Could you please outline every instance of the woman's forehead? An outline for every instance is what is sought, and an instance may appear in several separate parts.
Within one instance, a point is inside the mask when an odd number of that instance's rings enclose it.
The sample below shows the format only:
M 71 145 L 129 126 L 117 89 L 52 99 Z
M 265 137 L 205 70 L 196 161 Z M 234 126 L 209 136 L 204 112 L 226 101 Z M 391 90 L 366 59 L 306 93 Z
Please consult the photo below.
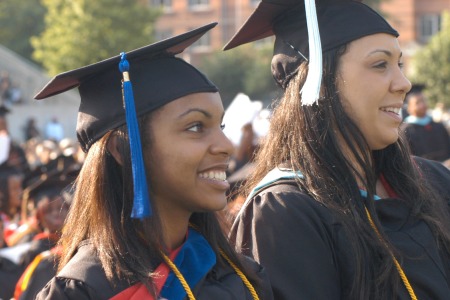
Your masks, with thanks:
M 180 119 L 190 113 L 197 112 L 207 115 L 219 113 L 222 114 L 224 110 L 223 107 L 220 95 L 216 92 L 217 93 L 195 93 L 184 96 L 177 99 L 167 104 L 151 113 L 157 115 L 164 117 L 171 116 L 175 118 Z
M 381 33 L 370 35 L 360 38 L 349 43 L 344 54 L 361 56 L 361 58 L 367 58 L 371 56 L 379 54 L 383 54 L 387 56 L 391 56 L 396 59 L 400 57 L 402 53 L 399 43 L 397 38 L 389 34 Z

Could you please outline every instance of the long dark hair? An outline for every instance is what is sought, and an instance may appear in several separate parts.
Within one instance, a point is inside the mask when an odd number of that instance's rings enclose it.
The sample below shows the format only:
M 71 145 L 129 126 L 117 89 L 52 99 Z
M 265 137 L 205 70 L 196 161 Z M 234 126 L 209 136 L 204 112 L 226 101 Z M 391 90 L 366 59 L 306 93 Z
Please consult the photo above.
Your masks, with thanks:
M 59 269 L 63 268 L 73 256 L 82 241 L 89 239 L 96 250 L 107 277 L 113 284 L 115 280 L 126 281 L 130 284 L 141 282 L 146 285 L 150 292 L 155 293 L 151 279 L 152 273 L 159 263 L 163 261 L 160 251 L 163 247 L 163 232 L 161 222 L 158 216 L 157 208 L 153 205 L 153 216 L 142 221 L 130 218 L 133 203 L 132 174 L 130 159 L 130 152 L 128 140 L 127 128 L 123 126 L 113 131 L 109 132 L 91 147 L 75 184 L 76 188 L 72 205 L 65 225 L 60 243 L 63 247 L 63 251 L 59 265 Z M 190 221 L 206 238 L 215 252 L 218 264 L 227 264 L 220 256 L 220 249 L 247 275 L 250 280 L 256 283 L 255 276 L 240 261 L 236 253 L 229 244 L 220 226 L 215 212 L 193 213 Z M 141 130 L 143 153 L 148 153 L 151 146 L 151 134 L 150 129 L 151 113 L 139 119 L 139 123 Z M 112 135 L 116 135 L 118 140 L 118 148 L 124 164 L 120 165 L 107 150 L 107 144 Z
M 340 100 L 336 82 L 340 57 L 346 52 L 346 45 L 324 53 L 324 69 L 321 93 L 321 98 L 318 105 L 302 106 L 300 90 L 306 80 L 307 68 L 306 62 L 300 65 L 298 73 L 289 83 L 282 98 L 276 105 L 271 121 L 271 127 L 255 158 L 256 169 L 244 187 L 244 193 L 248 193 L 269 171 L 281 164 L 288 164 L 296 171 L 302 172 L 305 178 L 298 181 L 299 187 L 316 200 L 329 208 L 341 220 L 355 258 L 353 283 L 349 294 L 351 299 L 393 299 L 400 280 L 390 253 L 398 254 L 384 235 L 382 243 L 369 224 L 364 207 L 367 207 L 377 227 L 382 228 L 376 216 L 373 201 L 366 201 L 372 198 L 376 191 L 376 182 L 381 172 L 394 189 L 404 200 L 414 215 L 425 220 L 436 234 L 436 238 L 444 243 L 446 248 L 450 250 L 450 226 L 444 215 L 446 210 L 439 202 L 424 180 L 420 180 L 420 174 L 412 161 L 410 152 L 402 138 L 395 143 L 382 150 L 371 151 L 363 135 L 356 125 L 346 113 Z M 367 198 L 361 197 L 358 182 L 363 182 L 363 188 L 369 193 Z M 352 161 L 341 151 L 345 147 L 354 156 Z

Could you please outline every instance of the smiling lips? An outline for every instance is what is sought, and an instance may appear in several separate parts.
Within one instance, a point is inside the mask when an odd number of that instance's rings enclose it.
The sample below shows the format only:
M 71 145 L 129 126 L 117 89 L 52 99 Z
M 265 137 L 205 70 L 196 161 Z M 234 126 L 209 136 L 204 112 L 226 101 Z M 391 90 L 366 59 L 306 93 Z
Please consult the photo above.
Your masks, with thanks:
M 385 112 L 389 112 L 397 114 L 397 115 L 400 114 L 401 108 L 393 107 L 383 107 L 379 109 Z
M 224 171 L 207 171 L 209 172 L 204 172 L 199 174 L 199 177 L 202 178 L 214 180 L 221 181 L 226 181 L 226 172 Z

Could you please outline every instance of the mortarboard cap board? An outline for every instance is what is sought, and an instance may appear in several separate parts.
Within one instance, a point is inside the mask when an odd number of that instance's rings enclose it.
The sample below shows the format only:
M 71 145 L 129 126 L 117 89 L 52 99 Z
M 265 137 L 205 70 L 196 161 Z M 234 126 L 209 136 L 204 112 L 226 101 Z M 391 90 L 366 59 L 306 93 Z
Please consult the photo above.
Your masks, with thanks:
M 133 83 L 134 98 L 138 116 L 142 115 L 164 105 L 171 101 L 191 93 L 202 92 L 217 92 L 217 87 L 195 68 L 182 60 L 174 57 L 196 41 L 209 30 L 218 24 L 212 23 L 191 31 L 126 53 L 127 58 L 130 64 L 130 78 Z M 122 76 L 118 66 L 122 56 L 118 55 L 103 61 L 57 75 L 36 95 L 34 99 L 42 99 L 62 93 L 78 86 L 81 99 L 79 110 L 77 126 L 77 136 L 83 150 L 87 152 L 91 145 L 109 131 L 126 123 L 121 84 Z
M 36 203 L 40 200 L 42 196 L 48 196 L 52 197 L 57 195 L 61 195 L 61 192 L 66 188 L 73 183 L 73 180 L 62 174 L 50 176 L 47 176 L 47 174 L 42 174 L 39 179 L 29 186 L 24 189 L 24 201 L 28 201 L 32 200 Z
M 389 25 L 384 18 L 361 1 L 338 0 L 262 0 L 252 14 L 229 42 L 225 45 L 224 50 L 231 49 L 240 45 L 274 35 L 276 38 L 274 48 L 274 57 L 272 61 L 272 71 L 274 78 L 281 87 L 285 88 L 290 79 L 295 75 L 301 62 L 309 59 L 309 70 L 308 77 L 314 68 L 313 64 L 314 56 L 320 56 L 316 69 L 317 77 L 321 77 L 321 53 L 333 49 L 357 39 L 369 35 L 379 33 L 386 33 L 398 37 L 398 32 Z M 319 86 L 313 86 L 317 94 L 310 104 L 318 99 L 318 92 L 320 88 L 320 79 Z M 316 30 L 309 28 L 314 26 L 310 23 L 316 23 Z M 314 47 L 318 45 L 318 53 L 314 53 Z
M 357 0 L 316 0 L 317 11 L 317 15 L 323 48 L 324 51 L 346 43 L 350 40 L 369 34 L 378 33 L 377 29 L 386 30 L 384 26 L 379 25 L 380 20 L 385 26 L 387 22 L 382 17 L 371 8 Z M 285 31 L 290 31 L 295 30 L 296 33 L 303 35 L 303 39 L 307 38 L 305 8 L 304 0 L 262 0 L 257 7 L 244 24 L 224 47 L 224 50 L 232 49 L 240 45 L 254 41 L 274 35 L 286 35 Z M 387 33 L 392 33 L 399 34 L 388 25 Z
M 53 177 L 57 176 L 61 177 L 64 176 L 68 178 L 73 181 L 78 174 L 80 167 L 80 163 L 77 162 L 74 157 L 70 155 L 68 156 L 62 154 L 57 157 L 51 160 L 45 164 L 43 164 L 30 171 L 25 174 L 24 183 L 25 186 L 32 186 L 35 182 L 39 181 L 44 177 Z
M 78 139 L 83 150 L 87 152 L 92 144 L 109 131 L 125 124 L 128 128 L 134 185 L 134 203 L 132 217 L 143 218 L 151 215 L 143 161 L 137 117 L 155 110 L 172 101 L 189 94 L 205 92 L 216 93 L 218 89 L 207 77 L 194 67 L 183 60 L 175 57 L 200 38 L 218 24 L 214 22 L 185 33 L 102 61 L 91 65 L 56 75 L 34 98 L 43 99 L 64 92 L 73 88 L 78 87 L 81 99 L 76 130 Z

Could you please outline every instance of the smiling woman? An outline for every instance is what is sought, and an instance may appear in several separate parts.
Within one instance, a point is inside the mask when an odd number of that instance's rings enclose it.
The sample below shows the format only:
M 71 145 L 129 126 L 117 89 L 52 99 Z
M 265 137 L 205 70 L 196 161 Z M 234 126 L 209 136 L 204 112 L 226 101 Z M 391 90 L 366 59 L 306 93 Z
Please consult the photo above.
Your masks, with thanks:
M 40 100 L 78 86 L 81 98 L 77 129 L 78 138 L 87 155 L 76 184 L 74 198 L 60 243 L 62 250 L 58 273 L 38 295 L 37 299 L 196 299 L 273 299 L 270 287 L 261 267 L 252 260 L 237 254 L 229 244 L 221 228 L 216 212 L 224 208 L 226 204 L 225 193 L 229 186 L 225 174 L 233 147 L 222 131 L 223 106 L 216 86 L 198 70 L 176 56 L 217 24 L 213 23 L 181 35 L 75 70 L 58 75 L 35 97 Z
M 399 113 L 407 91 L 411 89 L 411 85 L 404 75 L 401 68 L 402 64 L 401 59 L 402 55 L 397 38 L 388 34 L 380 33 L 363 37 L 349 44 L 345 53 L 341 56 L 338 70 L 337 85 L 346 112 L 353 120 L 365 138 L 370 150 L 380 150 L 396 142 L 399 135 L 398 129 L 402 119 Z
M 359 1 L 334 0 L 262 0 L 248 20 L 228 44 L 227 49 L 275 34 L 272 75 L 285 92 L 273 112 L 269 132 L 255 159 L 255 170 L 243 190 L 248 196 L 231 229 L 231 239 L 236 241 L 238 250 L 253 257 L 267 269 L 276 299 L 337 299 L 448 299 L 450 292 L 450 171 L 440 164 L 413 157 L 399 134 L 400 117 L 399 113 L 405 97 L 411 86 L 402 71 L 402 53 L 397 40 L 398 34 L 378 13 Z
M 169 247 L 175 250 L 184 239 L 187 224 L 193 212 L 216 211 L 223 209 L 226 204 L 225 193 L 229 187 L 225 174 L 230 156 L 234 147 L 222 132 L 222 120 L 224 111 L 219 93 L 195 93 L 180 98 L 175 102 L 169 103 L 152 114 L 149 131 L 152 141 L 148 154 L 149 158 L 147 164 L 151 180 L 152 202 L 157 208 L 160 217 L 167 226 L 166 230 L 174 235 L 178 227 L 178 241 L 171 239 Z

